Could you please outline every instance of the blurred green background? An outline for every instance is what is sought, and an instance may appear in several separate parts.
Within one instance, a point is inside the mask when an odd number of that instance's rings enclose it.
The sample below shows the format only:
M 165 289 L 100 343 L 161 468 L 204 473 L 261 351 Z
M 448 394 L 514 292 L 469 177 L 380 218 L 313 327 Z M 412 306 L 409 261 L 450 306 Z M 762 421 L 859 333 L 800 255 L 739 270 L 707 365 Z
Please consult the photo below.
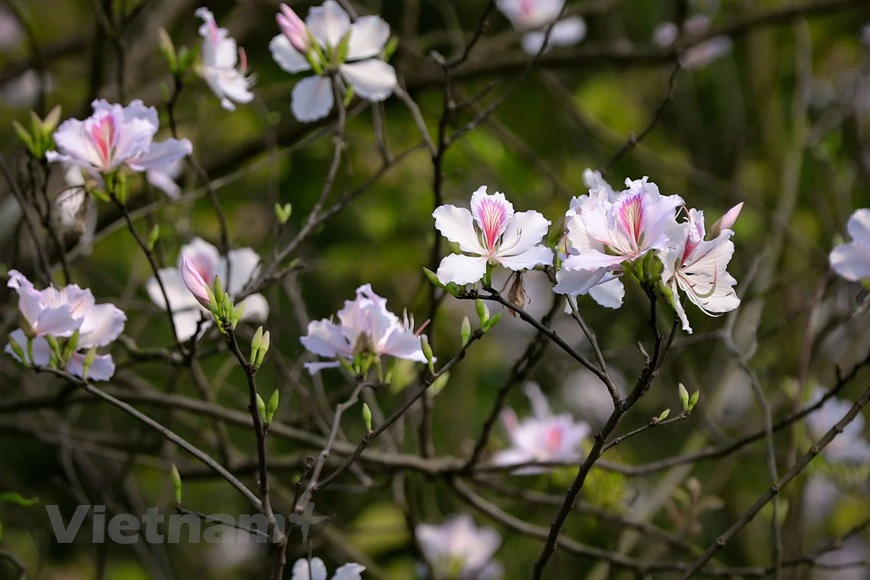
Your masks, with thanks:
M 640 436 L 604 456 L 607 461 L 632 466 L 732 440 L 764 426 L 747 379 L 718 334 L 727 325 L 765 389 L 776 418 L 789 414 L 799 393 L 835 382 L 835 365 L 848 370 L 870 344 L 857 286 L 830 278 L 826 254 L 842 239 L 850 212 L 870 203 L 870 46 L 862 43 L 862 26 L 870 22 L 870 5 L 854 2 L 829 10 L 734 28 L 733 48 L 717 60 L 677 73 L 675 91 L 654 130 L 606 173 L 611 184 L 647 175 L 667 194 L 678 193 L 713 220 L 742 200 L 731 266 L 743 304 L 734 317 L 710 319 L 689 306 L 694 335 L 679 334 L 657 385 L 627 417 L 619 433 L 641 426 L 667 407 L 678 413 L 677 381 L 701 392 L 701 404 L 689 420 Z M 464 205 L 481 184 L 505 193 L 518 210 L 538 209 L 557 226 L 572 195 L 584 194 L 583 169 L 603 167 L 631 134 L 642 132 L 665 97 L 673 63 L 651 40 L 657 24 L 706 13 L 715 29 L 788 5 L 773 1 L 674 2 L 569 0 L 569 10 L 585 16 L 589 34 L 579 46 L 549 52 L 489 120 L 451 146 L 445 160 L 445 202 Z M 92 402 L 0 415 L 0 488 L 41 499 L 34 507 L 0 504 L 1 548 L 19 554 L 34 578 L 93 578 L 105 564 L 104 578 L 130 579 L 162 577 L 257 578 L 263 554 L 246 544 L 148 546 L 90 545 L 90 521 L 73 545 L 56 545 L 43 505 L 59 504 L 68 518 L 78 503 L 108 503 L 116 512 L 139 513 L 152 506 L 172 510 L 168 462 L 177 461 L 185 475 L 185 506 L 199 511 L 236 514 L 248 509 L 236 492 L 152 433 L 111 408 Z M 305 354 L 298 340 L 309 320 L 329 317 L 369 281 L 395 313 L 407 308 L 421 322 L 428 314 L 428 287 L 421 274 L 433 243 L 432 161 L 422 148 L 406 156 L 295 252 L 305 268 L 267 290 L 273 346 L 259 380 L 266 394 L 281 388 L 280 422 L 321 435 L 327 410 L 347 397 L 353 385 L 336 370 L 313 379 L 300 368 Z M 274 1 L 204 2 L 245 49 L 256 80 L 254 102 L 228 114 L 198 78 L 189 79 L 177 104 L 180 134 L 190 138 L 228 216 L 233 247 L 251 246 L 267 259 L 303 225 L 320 192 L 332 154 L 332 138 L 293 121 L 288 104 L 294 80 L 271 60 L 267 43 L 277 32 Z M 177 45 L 198 46 L 196 4 L 185 1 L 28 0 L 6 5 L 4 19 L 18 9 L 32 28 L 0 48 L 0 127 L 60 103 L 64 118 L 87 116 L 94 96 L 117 100 L 117 46 L 95 16 L 95 9 L 130 18 L 123 30 L 125 99 L 139 98 L 161 109 L 171 81 L 157 47 L 157 27 L 164 26 Z M 412 472 L 394 476 L 373 466 L 369 490 L 349 476 L 316 498 L 317 512 L 333 516 L 312 533 L 313 553 L 334 565 L 357 560 L 370 568 L 365 577 L 408 578 L 416 572 L 404 515 L 394 501 L 402 493 L 420 521 L 438 523 L 444 515 L 464 510 L 499 530 L 505 541 L 496 556 L 512 579 L 526 577 L 542 543 L 506 529 L 460 502 L 443 480 Z M 585 505 L 644 519 L 703 550 L 769 486 L 763 444 L 755 444 L 734 456 L 634 478 L 596 467 L 581 498 Z M 355 2 L 359 12 L 381 14 L 401 41 L 393 62 L 434 135 L 443 103 L 438 71 L 427 58 L 430 51 L 457 55 L 454 38 L 468 38 L 476 28 L 485 0 Z M 436 455 L 467 457 L 501 385 L 534 333 L 519 320 L 505 317 L 495 332 L 473 348 L 435 399 L 432 419 Z M 143 292 L 150 267 L 125 227 L 112 227 L 87 254 L 73 259 L 73 280 L 128 312 L 127 334 L 142 348 L 172 344 L 165 319 Z M 786 517 L 786 554 L 799 555 L 870 517 L 865 472 L 842 472 L 820 460 L 781 496 L 780 517 Z M 454 116 L 458 127 L 512 85 L 527 61 L 508 22 L 498 12 L 454 84 L 457 99 L 485 92 L 482 102 Z M 137 222 L 140 233 L 161 224 L 159 252 L 167 265 L 193 235 L 218 243 L 219 222 L 194 173 L 181 177 L 185 193 L 179 204 L 164 204 L 160 192 L 138 190 L 130 205 L 156 208 Z M 645 297 L 629 285 L 624 307 L 615 313 L 582 298 L 579 304 L 614 369 L 629 389 L 644 363 L 634 343 L 650 344 Z M 531 375 L 558 408 L 599 426 L 609 410 L 604 388 L 553 347 Z M 562 533 L 590 545 L 655 560 L 688 558 L 682 549 L 650 541 L 631 544 L 625 527 L 599 514 L 574 513 Z M 119 345 L 113 351 L 120 367 L 111 387 L 121 392 L 154 391 L 202 398 L 188 370 L 137 358 Z M 345 152 L 330 201 L 368 181 L 381 167 L 371 107 L 348 121 Z M 526 488 L 561 498 L 574 473 L 568 469 L 545 476 L 495 477 L 503 492 L 474 488 L 515 516 L 546 528 L 557 507 L 511 499 L 509 489 Z M 244 375 L 211 335 L 199 362 L 217 403 L 237 411 L 246 410 Z M 278 504 L 288 508 L 305 459 L 319 448 L 275 435 L 269 442 Z M 730 566 L 767 566 L 770 553 L 769 512 L 764 512 L 722 551 L 718 563 Z M 0 401 L 49 395 L 64 387 L 57 380 L 31 374 L 3 360 Z M 422 140 L 406 106 L 395 97 L 383 105 L 386 144 L 395 157 Z M 447 298 L 434 325 L 436 356 L 447 361 L 459 347 L 459 323 L 473 306 Z M 156 406 L 147 408 L 205 450 L 214 451 L 215 422 L 210 418 Z M 594 562 L 557 551 L 547 577 L 622 577 Z M 813 518 L 801 490 L 814 476 L 838 482 L 832 506 Z M 544 276 L 533 272 L 526 277 L 530 313 L 542 315 L 553 300 Z M 255 456 L 250 431 L 231 424 L 226 432 L 239 465 Z M 4 263 L 26 271 L 30 259 L 12 227 L 4 240 Z M 785 429 L 776 438 L 781 473 L 790 463 L 791 445 L 807 446 L 802 429 Z M 20 168 L 24 152 L 11 129 L 2 133 L 2 154 Z M 292 203 L 294 215 L 276 243 L 274 203 Z M 417 410 L 405 424 L 400 444 L 405 452 L 417 453 Z M 365 434 L 356 408 L 343 421 L 344 436 L 353 443 Z M 579 329 L 564 315 L 554 325 L 568 340 L 583 344 Z M 386 414 L 403 402 L 403 393 L 382 391 L 375 398 Z M 524 417 L 529 405 L 516 387 L 508 401 Z M 110 207 L 100 207 L 100 229 L 118 221 Z M 3 311 L 8 327 L 15 322 L 14 299 L 8 296 Z M 41 66 L 48 90 L 44 104 L 37 95 Z M 289 562 L 307 551 L 294 535 Z M 507 445 L 503 430 L 495 428 L 492 450 Z M 855 398 L 863 387 L 859 379 L 842 396 Z M 0 564 L 0 578 L 12 577 L 12 569 Z M 660 308 L 660 324 L 668 325 L 670 313 Z M 291 4 L 303 15 L 309 4 Z

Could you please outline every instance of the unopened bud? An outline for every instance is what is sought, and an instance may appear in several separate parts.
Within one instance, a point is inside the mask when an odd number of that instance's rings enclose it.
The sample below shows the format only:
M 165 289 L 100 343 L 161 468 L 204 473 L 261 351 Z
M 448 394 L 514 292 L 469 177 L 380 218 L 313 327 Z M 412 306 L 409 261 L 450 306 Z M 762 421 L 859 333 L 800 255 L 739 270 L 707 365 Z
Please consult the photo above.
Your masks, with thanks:
M 682 404 L 683 410 L 689 410 L 689 394 L 685 386 L 681 383 L 678 383 L 678 389 L 679 397 Z
M 174 496 L 176 504 L 179 505 L 182 503 L 182 483 L 180 475 L 177 468 L 175 464 L 172 464 L 170 471 L 170 475 L 173 488 L 174 492 Z
M 471 326 L 469 318 L 467 316 L 463 318 L 461 326 L 461 346 L 463 347 L 467 345 L 470 339 L 471 333 Z
M 362 409 L 362 415 L 365 427 L 368 433 L 372 433 L 372 414 L 370 409 L 368 405 L 364 402 Z
M 269 400 L 267 408 L 266 417 L 266 423 L 270 425 L 273 421 L 274 416 L 278 408 L 280 398 L 279 389 L 275 389 Z

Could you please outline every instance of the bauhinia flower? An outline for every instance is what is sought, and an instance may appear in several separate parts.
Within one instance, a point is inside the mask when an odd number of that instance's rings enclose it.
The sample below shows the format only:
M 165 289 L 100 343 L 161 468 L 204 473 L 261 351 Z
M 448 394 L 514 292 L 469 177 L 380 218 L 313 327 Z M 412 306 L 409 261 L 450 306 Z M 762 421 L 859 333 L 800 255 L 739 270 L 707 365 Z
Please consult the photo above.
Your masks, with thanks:
M 855 211 L 849 219 L 847 229 L 853 241 L 835 247 L 829 257 L 832 268 L 841 277 L 847 280 L 855 282 L 870 279 L 870 209 L 864 208 Z
M 141 100 L 134 100 L 126 107 L 96 99 L 92 104 L 95 113 L 83 121 L 76 119 L 68 119 L 61 124 L 53 136 L 58 150 L 47 152 L 46 157 L 50 162 L 62 162 L 79 168 L 90 176 L 100 180 L 125 168 L 135 172 L 145 172 L 150 181 L 171 196 L 178 192 L 166 186 L 165 175 L 171 172 L 176 163 L 192 152 L 192 146 L 189 140 L 171 138 L 155 143 L 154 138 L 158 130 L 158 117 L 155 107 L 145 107 Z
M 202 61 L 196 70 L 216 96 L 221 99 L 221 105 L 225 110 L 235 111 L 235 103 L 249 103 L 253 98 L 253 94 L 249 89 L 254 83 L 254 77 L 247 75 L 247 62 L 244 50 L 237 47 L 236 42 L 224 28 L 219 28 L 211 11 L 204 7 L 196 10 L 195 14 L 205 21 L 199 28 L 199 33 L 202 38 Z
M 406 315 L 401 319 L 386 309 L 386 300 L 374 293 L 369 283 L 356 289 L 356 298 L 345 302 L 344 308 L 338 312 L 338 324 L 328 319 L 309 322 L 308 334 L 300 339 L 304 347 L 312 353 L 326 358 L 339 359 L 351 363 L 359 357 L 370 355 L 377 357 L 388 356 L 424 363 L 428 361 L 422 350 L 420 337 L 413 330 L 413 319 Z M 337 360 L 332 362 L 305 363 L 306 368 L 313 374 L 325 368 L 339 367 L 341 363 Z
M 645 178 L 638 180 L 626 179 L 627 189 L 614 197 L 612 190 L 599 185 L 573 203 L 567 215 L 568 255 L 557 275 L 557 284 L 553 290 L 559 294 L 579 295 L 589 293 L 592 288 L 607 283 L 612 284 L 607 292 L 598 292 L 593 297 L 605 306 L 614 307 L 621 305 L 623 289 L 613 281 L 624 272 L 625 267 L 642 258 L 650 252 L 666 250 L 669 243 L 668 231 L 674 226 L 677 208 L 684 203 L 679 195 L 661 196 L 657 186 Z
M 571 46 L 582 41 L 586 34 L 586 24 L 581 16 L 573 16 L 557 20 L 562 11 L 566 0 L 498 0 L 498 7 L 518 30 L 527 32 L 523 35 L 522 44 L 525 51 L 530 54 L 538 54 L 544 45 L 547 28 L 555 21 L 547 41 L 547 46 Z
M 590 426 L 584 422 L 577 421 L 568 413 L 557 415 L 553 414 L 547 400 L 537 385 L 529 383 L 524 390 L 532 405 L 532 415 L 519 422 L 515 412 L 509 408 L 502 414 L 502 420 L 511 443 L 511 447 L 496 453 L 493 458 L 493 463 L 497 465 L 513 465 L 537 462 L 577 462 L 581 455 L 581 443 L 590 434 Z M 534 474 L 544 472 L 547 468 L 530 466 L 519 469 L 514 473 L 521 474 Z
M 305 24 L 287 5 L 282 5 L 277 20 L 282 33 L 271 40 L 270 47 L 273 57 L 280 67 L 293 74 L 313 69 L 317 76 L 305 78 L 298 82 L 292 92 L 291 110 L 297 119 L 304 122 L 312 121 L 325 117 L 334 105 L 333 76 L 344 94 L 351 90 L 365 100 L 373 102 L 383 101 L 392 94 L 397 85 L 396 71 L 383 60 L 385 47 L 390 36 L 390 26 L 378 16 L 364 16 L 351 23 L 349 15 L 333 0 L 326 0 L 322 6 L 310 8 Z
M 158 272 L 166 293 L 166 300 L 155 276 L 146 281 L 146 290 L 153 303 L 166 310 L 168 298 L 178 339 L 184 341 L 190 339 L 200 330 L 211 324 L 210 319 L 200 323 L 203 314 L 207 312 L 209 301 L 205 286 L 212 287 L 216 278 L 220 278 L 224 290 L 233 298 L 237 297 L 245 286 L 258 272 L 260 256 L 252 248 L 239 248 L 231 250 L 227 256 L 222 256 L 216 247 L 199 238 L 194 238 L 190 243 L 182 247 L 177 268 L 164 268 Z M 263 294 L 253 294 L 243 299 L 244 309 L 242 319 L 257 322 L 265 321 L 269 313 L 269 306 Z
M 864 425 L 864 416 L 859 413 L 822 451 L 823 455 L 831 462 L 840 463 L 870 463 L 870 442 L 863 437 Z M 832 397 L 825 402 L 818 410 L 807 416 L 806 420 L 809 433 L 812 438 L 816 440 L 821 438 L 843 418 L 852 406 L 851 402 Z M 813 396 L 813 402 L 817 402 L 824 397 L 824 389 L 817 389 Z
M 471 211 L 451 205 L 440 206 L 433 213 L 436 228 L 450 241 L 456 243 L 463 254 L 452 254 L 443 258 L 436 273 L 439 280 L 445 284 L 452 282 L 460 285 L 478 282 L 485 276 L 488 265 L 500 265 L 514 271 L 520 271 L 542 265 L 552 265 L 553 252 L 541 243 L 548 231 L 550 223 L 537 211 L 514 212 L 513 206 L 502 193 L 487 194 L 487 186 L 482 186 L 473 193 L 471 200 Z
M 715 238 L 706 240 L 703 211 L 689 209 L 687 221 L 676 226 L 671 233 L 672 245 L 659 253 L 663 264 L 662 283 L 669 289 L 671 302 L 686 332 L 692 332 L 678 293 L 680 289 L 689 300 L 709 316 L 716 316 L 736 309 L 740 303 L 733 287 L 737 282 L 726 270 L 734 251 L 734 245 L 730 238 L 734 233 L 730 228 L 737 219 L 742 203 L 731 210 L 712 228 L 718 232 Z
M 107 346 L 118 337 L 123 330 L 126 319 L 125 313 L 111 304 L 96 304 L 91 291 L 72 284 L 58 290 L 52 286 L 38 291 L 25 276 L 13 269 L 9 274 L 8 286 L 18 293 L 22 327 L 12 332 L 5 351 L 21 362 L 39 366 L 49 366 L 52 362 L 52 349 L 48 339 L 75 340 L 74 348 L 62 370 L 80 377 L 85 376 L 85 365 L 89 350 Z M 94 355 L 88 367 L 87 378 L 94 380 L 108 380 L 113 375 L 115 367 L 111 355 Z M 24 360 L 13 346 L 13 342 L 19 347 Z
M 302 558 L 298 559 L 294 564 L 292 570 L 292 580 L 327 580 L 327 570 L 323 561 L 317 557 L 310 558 L 312 559 Z M 358 563 L 348 563 L 337 568 L 331 580 L 361 580 L 361 574 L 366 568 Z
M 496 580 L 502 578 L 504 571 L 500 563 L 493 561 L 493 557 L 501 543 L 501 538 L 497 531 L 490 527 L 477 527 L 471 517 L 466 514 L 457 514 L 449 517 L 439 525 L 421 524 L 416 527 L 415 534 L 421 550 L 433 573 L 434 580 Z
M 719 35 L 690 46 L 683 51 L 680 57 L 680 63 L 683 68 L 690 69 L 697 69 L 702 68 L 717 59 L 727 54 L 731 51 L 733 43 L 730 37 L 725 35 Z M 680 35 L 680 26 L 673 22 L 663 22 L 656 27 L 653 33 L 653 42 L 660 47 L 667 47 L 673 45 Z M 695 15 L 685 20 L 682 26 L 683 31 L 693 36 L 703 34 L 709 27 L 711 23 L 710 17 L 705 15 Z

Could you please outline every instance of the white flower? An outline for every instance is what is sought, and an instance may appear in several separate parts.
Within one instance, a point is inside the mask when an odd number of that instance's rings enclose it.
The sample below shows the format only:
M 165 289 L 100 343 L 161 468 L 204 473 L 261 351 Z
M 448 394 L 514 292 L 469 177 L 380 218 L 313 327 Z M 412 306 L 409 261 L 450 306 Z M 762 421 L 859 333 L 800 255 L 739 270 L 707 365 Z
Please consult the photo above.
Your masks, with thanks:
M 501 192 L 489 196 L 485 185 L 474 192 L 471 199 L 471 211 L 451 205 L 439 206 L 433 213 L 436 228 L 450 241 L 458 244 L 463 254 L 452 254 L 443 258 L 436 274 L 441 283 L 471 284 L 483 279 L 488 264 L 498 264 L 515 271 L 533 268 L 538 265 L 552 265 L 553 251 L 540 243 L 547 233 L 550 223 L 537 211 L 515 212 L 512 205 Z
M 304 34 L 315 43 L 308 43 L 308 53 L 304 54 L 294 47 L 303 44 L 303 31 L 299 30 L 300 20 L 289 7 L 283 5 L 277 21 L 284 32 L 273 38 L 269 45 L 273 57 L 280 67 L 293 74 L 311 69 L 311 62 L 315 63 L 317 76 L 305 78 L 297 83 L 292 92 L 291 110 L 297 119 L 304 122 L 317 120 L 328 115 L 334 104 L 332 72 L 337 72 L 341 83 L 340 89 L 346 92 L 349 87 L 364 100 L 375 102 L 383 101 L 391 95 L 397 85 L 396 71 L 381 58 L 390 34 L 389 24 L 377 16 L 364 16 L 351 23 L 349 15 L 333 0 L 326 0 L 322 6 L 310 8 L 307 19 Z
M 557 283 L 553 290 L 559 294 L 580 295 L 589 293 L 603 306 L 617 308 L 621 305 L 624 290 L 618 278 L 622 273 L 624 263 L 636 261 L 652 251 L 666 249 L 669 243 L 668 230 L 675 225 L 676 210 L 684 202 L 679 195 L 662 196 L 654 183 L 648 182 L 646 177 L 640 180 L 626 180 L 627 189 L 617 195 L 601 180 L 599 175 L 588 195 L 576 199 L 566 215 L 568 248 L 568 255 L 557 275 Z
M 319 557 L 314 557 L 309 560 L 305 558 L 298 559 L 294 564 L 292 570 L 292 576 L 291 580 L 327 580 L 327 570 L 323 561 Z M 348 563 L 337 568 L 331 580 L 361 580 L 361 574 L 366 568 L 358 563 Z
M 715 239 L 705 240 L 704 212 L 692 209 L 688 213 L 687 221 L 676 226 L 671 232 L 672 246 L 659 253 L 663 264 L 662 281 L 671 291 L 671 301 L 685 331 L 692 332 L 678 293 L 678 289 L 683 291 L 691 302 L 700 308 L 706 315 L 715 316 L 736 309 L 740 303 L 733 287 L 737 282 L 726 270 L 734 251 L 734 244 L 730 239 L 734 231 L 716 226 L 719 232 Z M 724 221 L 733 223 L 733 218 L 726 214 Z
M 181 341 L 188 340 L 195 335 L 201 316 L 206 310 L 186 286 L 183 274 L 185 259 L 189 260 L 206 284 L 213 285 L 215 277 L 220 278 L 224 289 L 232 298 L 238 295 L 244 287 L 257 273 L 260 261 L 259 255 L 251 248 L 240 248 L 231 250 L 227 256 L 221 256 L 217 248 L 200 238 L 194 238 L 190 243 L 182 247 L 176 268 L 163 268 L 158 273 L 166 291 L 166 295 L 172 310 L 176 333 Z M 269 306 L 263 294 L 254 294 L 244 299 L 244 313 L 241 319 L 256 322 L 264 322 L 269 315 Z M 156 278 L 152 277 L 146 283 L 146 290 L 150 298 L 159 308 L 167 309 L 166 302 Z M 210 318 L 201 328 L 204 328 L 211 324 Z M 227 278 L 228 269 L 230 278 Z
M 579 461 L 581 454 L 579 449 L 582 442 L 590 433 L 590 426 L 583 422 L 576 422 L 569 413 L 553 415 L 547 400 L 536 384 L 527 384 L 524 390 L 532 405 L 532 415 L 519 422 L 514 411 L 508 407 L 504 413 L 502 419 L 511 442 L 511 447 L 496 453 L 493 458 L 493 463 L 497 465 L 512 465 L 536 462 L 568 462 Z M 517 474 L 535 474 L 545 472 L 548 468 L 526 467 L 516 471 Z
M 848 224 L 848 231 L 853 241 L 836 247 L 830 254 L 830 263 L 835 272 L 841 277 L 850 281 L 859 281 L 870 278 L 870 209 L 864 208 L 855 211 L 849 219 Z
M 522 45 L 527 54 L 536 54 L 540 52 L 543 46 L 547 29 L 557 19 L 565 4 L 565 0 L 498 0 L 498 7 L 518 30 L 527 31 L 523 36 Z M 570 46 L 581 42 L 586 34 L 586 23 L 580 16 L 572 16 L 557 21 L 552 27 L 546 46 Z
M 253 77 L 246 75 L 247 63 L 244 51 L 236 46 L 236 41 L 231 37 L 226 29 L 218 27 L 211 11 L 206 8 L 198 8 L 194 14 L 205 21 L 199 28 L 199 33 L 202 38 L 202 62 L 197 68 L 197 72 L 221 101 L 222 108 L 232 111 L 236 109 L 234 103 L 248 103 L 254 98 L 249 88 L 255 83 Z
M 327 319 L 309 322 L 308 334 L 300 339 L 304 347 L 313 353 L 326 358 L 341 358 L 351 362 L 358 354 L 368 353 L 377 356 L 388 356 L 420 362 L 427 362 L 421 347 L 420 338 L 413 331 L 413 320 L 406 316 L 401 319 L 386 309 L 386 300 L 373 292 L 370 283 L 357 288 L 355 300 L 345 302 L 344 308 L 338 312 L 339 325 Z M 325 368 L 333 368 L 341 365 L 338 361 L 322 363 L 306 363 L 306 367 L 313 374 Z
M 9 274 L 8 286 L 19 294 L 19 309 L 23 327 L 12 332 L 9 337 L 22 348 L 30 364 L 47 367 L 51 361 L 51 349 L 45 336 L 66 339 L 78 331 L 77 343 L 65 370 L 76 376 L 83 376 L 86 351 L 92 348 L 105 347 L 115 340 L 123 330 L 127 315 L 112 304 L 97 304 L 90 290 L 71 284 L 59 289 L 53 287 L 37 290 L 25 276 L 13 269 Z M 111 355 L 96 355 L 88 373 L 89 378 L 95 380 L 108 380 L 114 373 L 114 364 Z M 6 352 L 22 362 L 11 346 L 7 345 Z M 28 340 L 32 338 L 32 344 L 27 348 Z
M 502 578 L 504 572 L 501 564 L 491 560 L 501 543 L 501 538 L 497 531 L 490 527 L 477 527 L 471 517 L 466 514 L 457 514 L 449 517 L 441 525 L 421 524 L 416 527 L 415 535 L 425 558 L 431 567 L 435 580 L 496 580 Z
M 99 179 L 124 167 L 135 172 L 145 172 L 150 181 L 171 196 L 175 193 L 166 186 L 165 175 L 171 173 L 179 161 L 192 152 L 190 140 L 167 139 L 161 142 L 152 141 L 158 130 L 158 117 L 155 107 L 145 107 L 141 100 L 134 100 L 126 107 L 96 99 L 92 104 L 95 114 L 85 120 L 69 119 L 62 123 L 54 134 L 57 151 L 50 151 L 45 155 L 49 162 L 61 162 L 78 167 L 92 177 Z
M 733 44 L 731 38 L 725 35 L 719 35 L 686 48 L 680 56 L 680 63 L 683 68 L 690 69 L 699 69 L 730 52 Z M 674 22 L 663 22 L 654 29 L 653 36 L 653 43 L 661 47 L 667 47 L 673 45 L 680 35 L 680 27 Z M 690 35 L 695 36 L 702 34 L 708 29 L 711 23 L 710 17 L 705 15 L 695 15 L 685 20 L 683 24 L 683 30 Z
M 870 463 L 870 442 L 863 436 L 864 424 L 864 417 L 860 413 L 821 452 L 829 461 L 839 463 Z M 822 437 L 841 420 L 852 407 L 851 402 L 832 397 L 825 402 L 822 407 L 809 415 L 806 419 L 808 430 L 811 437 L 816 440 Z M 811 401 L 818 402 L 824 395 L 824 389 L 817 389 Z

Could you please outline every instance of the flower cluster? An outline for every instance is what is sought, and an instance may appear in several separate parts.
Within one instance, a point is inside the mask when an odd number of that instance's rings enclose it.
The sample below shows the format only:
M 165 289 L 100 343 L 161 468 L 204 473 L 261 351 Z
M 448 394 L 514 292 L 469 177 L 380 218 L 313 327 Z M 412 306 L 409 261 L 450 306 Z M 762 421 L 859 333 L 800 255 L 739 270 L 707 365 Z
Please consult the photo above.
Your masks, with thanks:
M 477 527 L 471 517 L 466 514 L 458 514 L 448 517 L 441 525 L 421 524 L 416 527 L 415 534 L 421 550 L 432 571 L 435 580 L 499 580 L 504 574 L 503 566 L 492 559 L 501 544 L 501 538 L 497 531 L 490 527 Z
M 47 152 L 46 157 L 49 162 L 61 162 L 78 168 L 90 177 L 100 183 L 126 169 L 135 172 L 145 172 L 148 181 L 172 197 L 178 194 L 177 185 L 166 175 L 173 171 L 176 163 L 192 152 L 190 140 L 170 138 L 160 142 L 153 141 L 158 129 L 158 116 L 155 107 L 147 107 L 139 100 L 134 100 L 126 107 L 99 99 L 93 102 L 94 115 L 84 120 L 68 119 L 60 125 L 53 136 L 58 150 Z
M 239 296 L 245 286 L 258 272 L 260 257 L 252 248 L 239 248 L 230 251 L 227 256 L 222 256 L 215 246 L 199 238 L 194 238 L 190 243 L 182 247 L 176 268 L 161 268 L 158 273 L 163 285 L 163 291 L 155 276 L 146 281 L 146 291 L 153 302 L 161 308 L 167 309 L 167 299 L 179 341 L 186 341 L 210 325 L 212 321 L 202 318 L 212 304 L 209 290 L 218 278 L 231 298 Z M 265 322 L 269 312 L 269 306 L 263 294 L 253 294 L 242 300 L 243 309 L 242 319 L 257 322 Z
M 355 300 L 345 302 L 344 308 L 338 312 L 338 324 L 328 319 L 309 322 L 307 335 L 300 339 L 304 347 L 316 355 L 337 360 L 330 362 L 306 363 L 306 368 L 313 374 L 325 368 L 335 368 L 347 363 L 356 372 L 364 375 L 372 363 L 379 365 L 381 357 L 388 356 L 424 363 L 428 361 L 421 347 L 421 339 L 413 330 L 414 321 L 405 314 L 402 319 L 386 309 L 386 300 L 374 293 L 370 285 L 366 284 L 357 288 Z
M 292 93 L 291 110 L 297 119 L 304 122 L 317 120 L 326 116 L 334 106 L 333 74 L 338 88 L 348 98 L 355 94 L 368 101 L 375 102 L 383 101 L 391 95 L 397 86 L 397 78 L 394 68 L 385 62 L 385 51 L 390 35 L 389 25 L 378 16 L 364 16 L 352 23 L 349 16 L 335 0 L 327 0 L 320 6 L 311 8 L 305 23 L 287 5 L 282 4 L 277 20 L 282 33 L 271 40 L 270 49 L 277 64 L 287 72 L 296 73 L 312 70 L 317 74 L 296 83 Z
M 585 176 L 589 193 L 572 200 L 566 215 L 560 264 L 554 289 L 556 293 L 573 296 L 588 294 L 602 306 L 616 309 L 622 305 L 624 290 L 621 278 L 627 274 L 650 286 L 655 285 L 669 299 L 687 332 L 692 331 L 677 291 L 681 291 L 707 315 L 716 315 L 736 309 L 740 301 L 733 288 L 737 281 L 726 271 L 734 249 L 731 229 L 743 205 L 734 206 L 706 235 L 703 212 L 693 209 L 685 210 L 685 220 L 678 221 L 677 215 L 685 205 L 679 195 L 661 195 L 657 186 L 646 178 L 626 181 L 626 189 L 617 193 L 595 172 L 586 170 Z M 470 211 L 446 204 L 433 212 L 437 229 L 464 253 L 445 256 L 436 273 L 441 284 L 472 284 L 484 279 L 486 287 L 491 265 L 501 265 L 515 271 L 553 265 L 553 251 L 543 244 L 550 222 L 536 211 L 515 213 L 513 207 L 501 193 L 487 196 L 485 186 L 472 195 Z
M 519 422 L 514 409 L 507 408 L 502 414 L 502 420 L 512 446 L 493 455 L 493 463 L 497 465 L 512 465 L 528 463 L 565 462 L 577 462 L 580 457 L 579 446 L 590 433 L 590 425 L 577 421 L 568 413 L 554 415 L 547 400 L 537 385 L 528 383 L 524 390 L 532 405 L 532 415 Z M 514 471 L 517 475 L 544 473 L 545 468 L 535 467 L 525 467 Z
M 96 355 L 96 349 L 107 346 L 118 337 L 123 330 L 126 319 L 125 313 L 111 304 L 96 304 L 92 292 L 72 283 L 60 289 L 50 287 L 39 290 L 20 272 L 13 270 L 9 273 L 8 286 L 18 292 L 21 327 L 10 334 L 6 352 L 22 363 L 37 366 L 57 368 L 79 377 L 102 381 L 110 379 L 116 366 L 110 354 Z

